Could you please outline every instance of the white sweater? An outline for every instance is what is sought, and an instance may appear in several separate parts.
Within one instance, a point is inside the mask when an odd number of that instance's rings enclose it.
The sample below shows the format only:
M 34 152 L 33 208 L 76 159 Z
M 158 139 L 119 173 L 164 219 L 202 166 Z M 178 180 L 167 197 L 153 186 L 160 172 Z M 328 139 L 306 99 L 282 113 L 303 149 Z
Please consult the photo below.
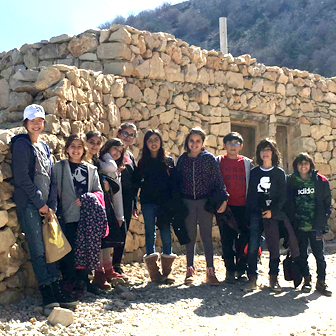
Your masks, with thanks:
M 112 200 L 117 220 L 124 220 L 123 202 L 122 195 L 121 175 L 119 174 L 117 165 L 116 163 L 109 153 L 107 153 L 103 156 L 103 160 L 100 160 L 100 168 L 102 173 L 109 176 L 110 177 L 115 181 L 117 182 L 120 188 L 118 192 L 117 193 L 113 195 Z

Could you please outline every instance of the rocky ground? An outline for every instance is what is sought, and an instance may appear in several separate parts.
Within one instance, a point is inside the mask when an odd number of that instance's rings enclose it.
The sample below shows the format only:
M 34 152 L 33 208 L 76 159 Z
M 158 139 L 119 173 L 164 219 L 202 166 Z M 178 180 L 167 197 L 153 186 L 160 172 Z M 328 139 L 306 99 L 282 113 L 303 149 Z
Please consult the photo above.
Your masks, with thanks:
M 149 282 L 144 264 L 138 263 L 126 266 L 125 271 L 131 278 L 129 290 L 122 294 L 116 288 L 99 297 L 87 294 L 74 313 L 75 319 L 74 323 L 67 327 L 57 324 L 53 326 L 40 313 L 40 300 L 38 296 L 30 296 L 18 303 L 0 308 L 0 335 L 44 335 L 48 336 L 93 335 L 129 335 L 136 336 L 149 335 L 154 336 L 185 335 L 286 335 L 291 336 L 312 335 L 336 335 L 335 303 L 336 287 L 336 244 L 329 243 L 326 247 L 327 271 L 327 281 L 335 296 L 330 298 L 322 296 L 316 292 L 305 294 L 293 288 L 292 284 L 284 280 L 281 273 L 280 283 L 283 288 L 283 292 L 276 294 L 271 292 L 268 287 L 267 273 L 268 259 L 267 253 L 263 253 L 259 281 L 260 287 L 258 291 L 247 294 L 243 293 L 241 284 L 227 284 L 223 282 L 219 287 L 211 287 L 204 283 L 205 277 L 204 255 L 196 256 L 197 280 L 193 286 L 184 286 L 185 256 L 179 256 L 175 264 L 173 275 L 177 278 L 174 285 L 157 285 Z M 219 280 L 225 280 L 225 270 L 219 254 L 215 258 L 215 264 Z M 312 255 L 308 260 L 315 276 L 315 263 Z

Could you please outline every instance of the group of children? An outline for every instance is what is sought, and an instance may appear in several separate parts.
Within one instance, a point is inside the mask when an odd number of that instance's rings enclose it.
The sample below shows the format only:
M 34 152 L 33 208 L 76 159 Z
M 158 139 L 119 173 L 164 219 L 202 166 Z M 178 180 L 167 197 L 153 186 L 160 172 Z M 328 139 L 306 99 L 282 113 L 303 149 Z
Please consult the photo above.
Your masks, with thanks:
M 166 155 L 161 134 L 155 130 L 147 131 L 144 138 L 141 157 L 137 165 L 129 149 L 137 135 L 136 125 L 129 123 L 121 124 L 116 137 L 103 143 L 103 138 L 99 132 L 88 132 L 85 139 L 75 133 L 67 139 L 64 150 L 67 158 L 52 165 L 49 147 L 39 138 L 45 123 L 45 114 L 42 106 L 32 104 L 24 110 L 24 125 L 28 134 L 20 134 L 12 138 L 12 166 L 15 189 L 14 193 L 19 223 L 28 243 L 33 267 L 43 299 L 44 307 L 51 308 L 56 306 L 75 307 L 85 290 L 98 294 L 100 289 L 109 289 L 111 280 L 117 279 L 128 280 L 122 269 L 121 262 L 126 236 L 132 216 L 138 217 L 137 195 L 140 188 L 140 203 L 145 225 L 146 254 L 144 258 L 151 280 L 160 283 L 174 283 L 171 272 L 176 255 L 172 253 L 171 224 L 181 213 L 181 205 L 184 209 L 184 236 L 182 240 L 186 243 L 187 266 L 185 283 L 190 284 L 195 280 L 194 252 L 198 225 L 204 248 L 206 263 L 206 281 L 212 285 L 219 285 L 213 262 L 212 223 L 214 213 L 220 230 L 227 282 L 246 281 L 245 291 L 251 291 L 257 288 L 257 268 L 261 239 L 264 231 L 270 256 L 269 272 L 271 289 L 281 291 L 278 281 L 279 263 L 279 241 L 281 236 L 285 236 L 293 259 L 299 267 L 304 281 L 302 291 L 311 291 L 311 280 L 307 260 L 307 248 L 309 242 L 316 260 L 318 277 L 315 289 L 330 297 L 331 293 L 325 282 L 326 267 L 322 234 L 327 227 L 327 221 L 331 211 L 331 193 L 327 179 L 314 170 L 314 163 L 308 154 L 302 153 L 296 157 L 293 163 L 294 173 L 287 178 L 280 166 L 280 154 L 274 141 L 269 139 L 262 140 L 257 147 L 255 168 L 251 160 L 239 154 L 243 146 L 243 138 L 239 133 L 231 132 L 224 137 L 224 148 L 228 154 L 216 158 L 204 148 L 205 132 L 199 128 L 191 129 L 184 142 L 185 152 L 179 157 L 175 166 L 174 159 Z M 42 233 L 42 216 L 50 216 L 56 210 L 64 232 L 73 250 L 58 263 L 46 263 Z M 156 226 L 160 231 L 162 254 L 155 253 Z M 93 271 L 94 275 L 92 284 L 87 275 Z M 109 252 L 113 246 L 113 259 Z M 78 295 L 75 300 L 70 292 Z

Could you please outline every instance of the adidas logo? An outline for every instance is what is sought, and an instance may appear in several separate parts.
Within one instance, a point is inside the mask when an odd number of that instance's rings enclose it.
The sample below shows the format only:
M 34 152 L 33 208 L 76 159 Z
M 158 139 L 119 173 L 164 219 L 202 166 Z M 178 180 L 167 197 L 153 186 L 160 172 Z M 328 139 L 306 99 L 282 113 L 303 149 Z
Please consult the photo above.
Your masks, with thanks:
M 305 195 L 314 194 L 315 191 L 314 188 L 304 188 L 300 190 L 298 190 L 298 195 Z

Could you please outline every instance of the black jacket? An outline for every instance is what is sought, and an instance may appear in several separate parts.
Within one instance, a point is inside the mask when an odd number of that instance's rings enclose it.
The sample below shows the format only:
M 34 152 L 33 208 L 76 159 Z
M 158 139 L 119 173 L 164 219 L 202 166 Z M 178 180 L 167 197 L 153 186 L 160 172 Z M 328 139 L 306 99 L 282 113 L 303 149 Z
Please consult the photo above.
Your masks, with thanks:
M 315 212 L 315 221 L 313 224 L 313 230 L 317 230 L 322 231 L 328 230 L 328 220 L 331 213 L 331 199 L 332 197 L 328 180 L 325 176 L 321 174 L 314 170 L 312 173 L 312 177 L 314 181 L 315 193 L 315 205 L 316 203 Z M 288 177 L 287 182 L 287 202 L 285 208 L 287 214 L 295 230 L 299 228 L 299 224 L 295 217 L 296 209 L 295 200 L 295 196 L 298 192 L 298 189 L 295 185 L 293 175 L 298 173 L 294 173 Z

